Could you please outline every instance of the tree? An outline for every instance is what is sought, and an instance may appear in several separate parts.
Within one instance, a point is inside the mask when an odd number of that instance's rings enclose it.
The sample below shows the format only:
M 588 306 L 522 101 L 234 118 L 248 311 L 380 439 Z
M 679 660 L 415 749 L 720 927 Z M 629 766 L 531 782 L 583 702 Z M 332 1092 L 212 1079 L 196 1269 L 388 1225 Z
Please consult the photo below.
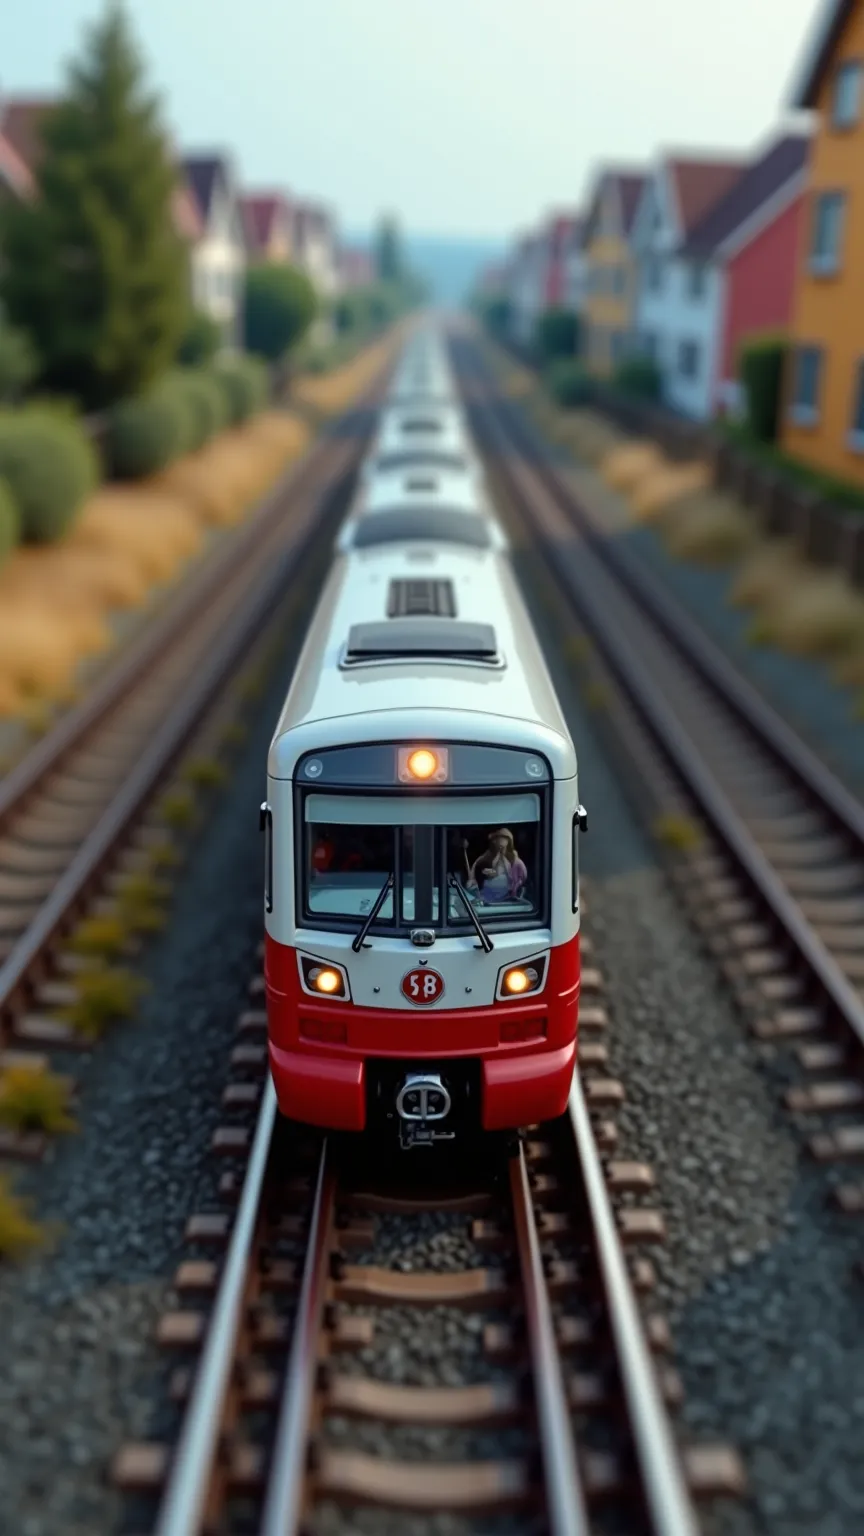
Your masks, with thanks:
M 621 393 L 636 399 L 657 403 L 662 400 L 663 386 L 662 375 L 657 364 L 649 357 L 636 355 L 622 360 L 615 370 L 612 383 Z
M 318 307 L 315 289 L 305 273 L 288 265 L 266 264 L 250 268 L 246 277 L 245 312 L 246 345 L 249 350 L 273 362 L 277 361 L 303 337 L 315 316 Z
M 29 332 L 41 360 L 43 384 L 51 390 L 73 394 L 90 409 L 145 389 L 173 360 L 188 314 L 187 257 L 171 223 L 174 176 L 158 114 L 158 102 L 145 91 L 142 68 L 120 0 L 110 0 L 103 17 L 91 28 L 81 60 L 70 68 L 66 96 L 42 123 L 42 158 L 36 172 L 37 196 L 28 202 L 10 204 L 0 223 L 4 260 L 0 289 L 11 320 Z
M 5 323 L 0 316 L 0 403 L 16 402 L 38 374 L 38 359 L 27 334 Z
M 381 220 L 375 237 L 374 254 L 375 271 L 380 282 L 397 285 L 402 283 L 406 275 L 406 269 L 401 236 L 397 221 L 391 216 L 384 216 Z

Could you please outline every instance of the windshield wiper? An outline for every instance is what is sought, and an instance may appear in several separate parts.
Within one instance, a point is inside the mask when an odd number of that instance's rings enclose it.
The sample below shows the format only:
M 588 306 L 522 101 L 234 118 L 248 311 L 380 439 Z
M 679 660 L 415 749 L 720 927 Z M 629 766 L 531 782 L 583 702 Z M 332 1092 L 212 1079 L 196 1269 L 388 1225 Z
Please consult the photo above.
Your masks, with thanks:
M 388 876 L 376 899 L 374 904 L 358 934 L 352 942 L 352 949 L 355 953 L 359 953 L 364 944 L 369 929 L 381 910 L 387 896 L 394 884 L 394 875 L 392 871 Z
M 467 894 L 460 881 L 454 874 L 450 872 L 449 883 L 457 892 L 481 942 L 479 946 L 487 953 L 492 952 L 494 944 L 481 923 Z

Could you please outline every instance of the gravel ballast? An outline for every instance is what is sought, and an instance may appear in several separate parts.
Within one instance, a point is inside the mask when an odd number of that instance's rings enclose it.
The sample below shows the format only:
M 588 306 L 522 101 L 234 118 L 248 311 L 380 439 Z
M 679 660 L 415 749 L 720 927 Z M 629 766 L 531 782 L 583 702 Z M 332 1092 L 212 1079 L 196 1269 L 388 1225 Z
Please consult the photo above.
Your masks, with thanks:
M 219 1170 L 207 1153 L 228 1071 L 228 1055 L 261 935 L 261 851 L 256 815 L 264 792 L 266 749 L 291 667 L 287 659 L 270 682 L 228 786 L 212 801 L 211 816 L 185 869 L 179 874 L 166 928 L 144 955 L 141 968 L 151 987 L 135 1018 L 107 1035 L 92 1053 L 63 1061 L 79 1084 L 78 1133 L 55 1141 L 47 1163 L 16 1179 L 21 1192 L 32 1195 L 37 1217 L 64 1226 L 53 1253 L 0 1272 L 0 1313 L 4 1320 L 4 1367 L 0 1375 L 0 1479 L 3 1507 L 17 1536 L 93 1536 L 121 1528 L 122 1500 L 108 1485 L 107 1470 L 120 1443 L 149 1436 L 164 1399 L 166 1362 L 155 1346 L 155 1332 L 183 1246 L 184 1225 L 190 1212 L 210 1197 Z

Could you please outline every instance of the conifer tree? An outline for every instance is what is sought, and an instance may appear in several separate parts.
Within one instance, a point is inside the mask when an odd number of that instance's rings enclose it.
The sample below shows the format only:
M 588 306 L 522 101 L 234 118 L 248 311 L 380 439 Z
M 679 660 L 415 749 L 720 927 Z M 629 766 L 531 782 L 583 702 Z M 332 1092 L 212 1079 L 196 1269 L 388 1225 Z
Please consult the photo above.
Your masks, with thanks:
M 65 98 L 42 120 L 42 156 L 36 170 L 37 190 L 32 201 L 11 205 L 3 212 L 0 235 L 3 257 L 0 291 L 10 319 L 30 333 L 42 364 L 42 384 L 53 391 L 76 396 L 87 408 L 98 408 L 143 389 L 171 364 L 189 316 L 187 256 L 171 222 L 175 181 L 156 99 L 146 91 L 142 67 L 121 0 L 109 0 L 103 17 L 91 28 L 80 60 L 71 66 Z

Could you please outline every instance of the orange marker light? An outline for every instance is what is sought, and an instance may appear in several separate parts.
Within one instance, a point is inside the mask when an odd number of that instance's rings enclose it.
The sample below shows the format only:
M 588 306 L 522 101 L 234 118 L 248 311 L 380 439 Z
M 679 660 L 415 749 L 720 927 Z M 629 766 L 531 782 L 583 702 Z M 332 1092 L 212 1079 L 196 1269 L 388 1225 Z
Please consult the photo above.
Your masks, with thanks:
M 413 777 L 423 780 L 430 778 L 436 771 L 439 764 L 435 754 L 427 749 L 418 749 L 410 754 L 407 761 L 408 768 Z

